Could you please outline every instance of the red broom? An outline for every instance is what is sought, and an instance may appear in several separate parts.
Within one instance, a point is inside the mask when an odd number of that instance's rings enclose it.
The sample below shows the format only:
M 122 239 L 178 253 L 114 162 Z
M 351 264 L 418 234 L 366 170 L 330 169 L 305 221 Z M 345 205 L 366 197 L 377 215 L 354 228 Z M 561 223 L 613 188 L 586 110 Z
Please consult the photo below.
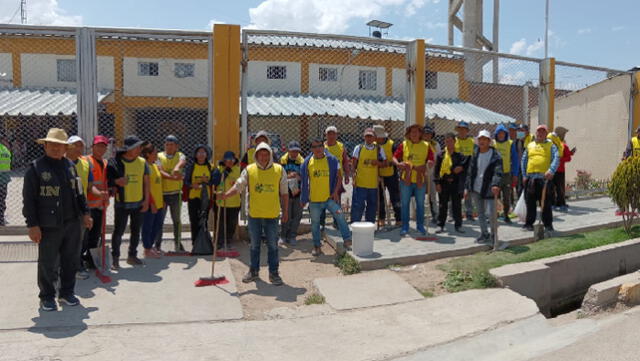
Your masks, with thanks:
M 224 240 L 224 250 L 218 250 L 216 254 L 218 257 L 231 258 L 236 258 L 240 256 L 240 253 L 236 250 L 228 249 L 227 244 L 228 233 L 227 232 L 227 221 L 226 200 L 223 200 L 223 210 L 224 216 L 223 214 Z M 222 181 L 224 191 L 226 191 L 226 183 L 225 185 L 226 176 Z M 217 207 L 218 211 L 221 208 Z M 217 244 L 217 239 L 216 242 Z

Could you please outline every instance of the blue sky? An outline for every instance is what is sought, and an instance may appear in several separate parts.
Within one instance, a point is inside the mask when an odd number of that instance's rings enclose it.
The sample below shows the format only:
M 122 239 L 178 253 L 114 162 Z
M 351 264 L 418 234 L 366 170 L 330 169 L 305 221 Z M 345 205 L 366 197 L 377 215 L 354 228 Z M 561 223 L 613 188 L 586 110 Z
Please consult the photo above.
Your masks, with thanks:
M 112 0 L 108 1 L 88 0 L 28 0 L 29 19 L 32 24 L 67 24 L 74 25 L 192 29 L 203 30 L 209 28 L 212 22 L 222 22 L 257 28 L 356 35 L 367 36 L 368 30 L 364 24 L 372 18 L 394 23 L 389 36 L 401 39 L 423 38 L 435 44 L 447 44 L 447 0 L 239 0 L 233 1 L 211 0 Z M 640 0 L 624 0 L 597 1 L 592 0 L 551 0 L 549 54 L 559 60 L 607 67 L 624 70 L 640 64 L 640 51 L 633 40 L 640 27 L 634 15 L 640 13 Z M 539 57 L 543 57 L 544 11 L 544 0 L 502 0 L 500 19 L 500 51 Z M 8 22 L 17 8 L 19 0 L 0 0 L 0 22 Z M 493 0 L 485 0 L 485 36 L 491 37 L 490 24 Z M 19 22 L 19 14 L 12 22 Z

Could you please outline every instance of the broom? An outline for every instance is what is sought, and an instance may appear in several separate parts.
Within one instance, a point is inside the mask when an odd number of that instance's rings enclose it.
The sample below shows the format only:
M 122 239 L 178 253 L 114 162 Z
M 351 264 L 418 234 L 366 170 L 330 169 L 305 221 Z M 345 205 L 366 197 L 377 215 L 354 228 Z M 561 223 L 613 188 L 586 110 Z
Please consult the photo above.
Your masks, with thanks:
M 427 200 L 430 199 L 431 190 L 430 183 L 430 175 L 428 169 L 425 170 L 426 175 L 427 191 Z M 423 236 L 415 237 L 416 240 L 427 241 L 436 241 L 438 238 L 435 236 L 424 235 L 426 236 Z M 429 223 L 425 222 L 425 229 L 428 235 L 428 224 Z
M 544 211 L 546 197 L 548 181 L 546 178 L 544 184 L 542 191 L 541 200 L 541 216 L 538 223 L 534 225 L 534 239 L 536 240 L 540 240 L 545 238 L 545 233 L 544 226 L 542 222 L 542 214 Z
M 224 250 L 218 250 L 216 254 L 218 257 L 231 258 L 236 258 L 240 256 L 240 253 L 236 250 L 232 250 L 228 249 L 227 240 L 228 236 L 227 229 L 227 213 L 226 200 L 224 198 L 222 207 L 223 209 L 223 216 L 224 246 Z M 228 175 L 223 172 L 223 177 L 222 181 L 223 187 L 223 192 L 226 192 L 226 179 Z M 219 210 L 219 206 L 217 209 Z M 216 243 L 217 245 L 217 238 Z
M 101 251 L 101 266 L 102 270 L 96 268 L 95 274 L 98 279 L 103 283 L 111 283 L 112 281 L 111 277 L 107 276 L 106 274 L 106 222 L 107 204 L 104 200 L 103 203 L 102 221 L 101 228 L 101 240 L 102 244 Z
M 215 203 L 217 214 L 214 236 L 212 240 L 214 249 L 212 255 L 212 262 L 211 275 L 208 277 L 201 277 L 196 281 L 194 283 L 195 287 L 202 287 L 229 283 L 229 282 L 224 275 L 215 275 L 215 265 L 217 254 L 217 240 L 219 231 L 220 213 L 220 208 L 216 201 Z

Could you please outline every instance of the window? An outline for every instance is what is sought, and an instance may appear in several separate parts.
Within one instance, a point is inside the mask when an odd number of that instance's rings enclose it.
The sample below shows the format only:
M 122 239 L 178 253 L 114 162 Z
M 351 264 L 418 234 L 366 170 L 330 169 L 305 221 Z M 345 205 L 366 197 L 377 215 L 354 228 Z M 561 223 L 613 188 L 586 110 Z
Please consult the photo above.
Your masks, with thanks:
M 320 67 L 319 70 L 319 80 L 322 81 L 329 81 L 333 82 L 337 81 L 338 77 L 338 75 L 337 68 L 332 68 Z
M 195 64 L 191 63 L 175 63 L 174 68 L 174 73 L 176 78 L 183 78 L 194 77 L 195 68 Z
M 370 70 L 365 71 L 361 70 L 360 72 L 359 70 L 359 89 L 364 90 L 376 90 L 377 75 L 376 71 L 368 71 Z
M 76 73 L 76 65 L 75 60 L 71 59 L 57 59 L 57 81 L 62 82 L 76 82 L 77 78 Z
M 267 69 L 267 79 L 286 79 L 286 66 L 268 66 Z
M 141 76 L 158 76 L 159 74 L 158 63 L 154 62 L 139 62 L 138 65 L 138 75 Z
M 437 73 L 438 72 L 426 71 L 425 76 L 425 88 L 428 89 L 437 89 L 438 84 Z

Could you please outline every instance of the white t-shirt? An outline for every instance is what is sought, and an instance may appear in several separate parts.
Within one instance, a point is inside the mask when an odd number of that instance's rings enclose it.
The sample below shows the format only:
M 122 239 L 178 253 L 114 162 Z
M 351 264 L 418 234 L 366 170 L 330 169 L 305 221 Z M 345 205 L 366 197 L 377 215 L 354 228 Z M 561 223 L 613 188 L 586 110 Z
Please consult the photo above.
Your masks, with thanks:
M 483 179 L 484 174 L 490 162 L 493 155 L 494 150 L 490 148 L 487 152 L 483 153 L 479 152 L 478 154 L 477 167 L 477 172 L 475 180 L 473 186 L 473 192 L 480 193 L 482 189 Z

